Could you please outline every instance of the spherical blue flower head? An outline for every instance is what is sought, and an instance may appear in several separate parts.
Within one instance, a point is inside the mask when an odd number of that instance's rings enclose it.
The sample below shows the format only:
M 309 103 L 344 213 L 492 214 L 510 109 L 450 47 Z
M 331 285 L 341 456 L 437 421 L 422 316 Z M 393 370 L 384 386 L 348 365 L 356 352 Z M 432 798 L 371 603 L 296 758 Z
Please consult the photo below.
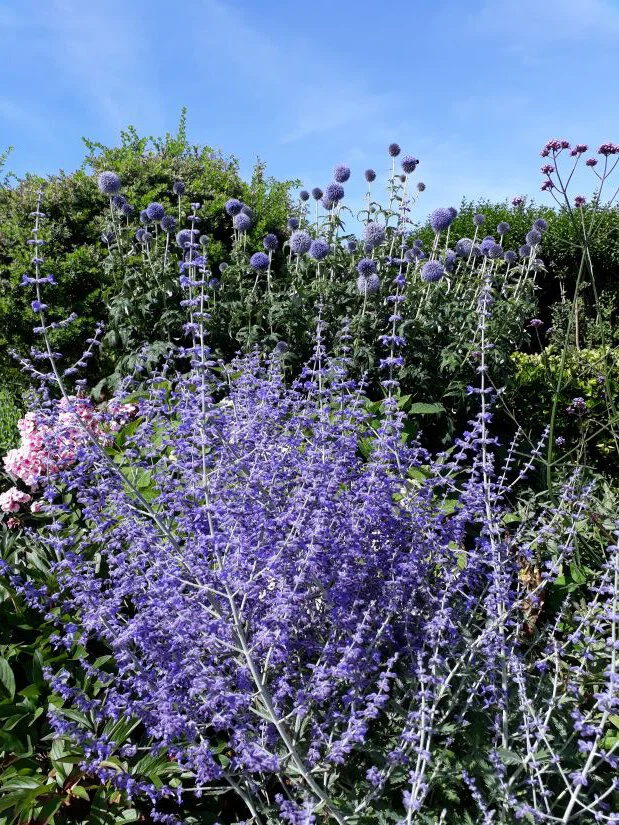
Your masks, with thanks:
M 512 263 L 517 260 L 517 256 L 518 257 L 516 252 L 512 250 L 509 250 L 504 253 L 504 258 L 508 263 Z
M 146 224 L 150 223 L 147 211 L 146 209 L 140 211 L 139 218 L 141 223 Z
M 114 207 L 119 210 L 127 203 L 126 198 L 122 194 L 118 194 L 111 197 L 111 202 Z
M 444 276 L 444 267 L 439 261 L 433 260 L 427 262 L 423 267 L 421 271 L 421 277 L 424 282 L 437 282 Z
M 103 171 L 97 175 L 97 184 L 100 191 L 104 194 L 109 195 L 113 195 L 119 192 L 121 187 L 121 182 L 119 176 L 115 173 L 111 171 Z
M 402 158 L 401 165 L 403 170 L 405 174 L 412 174 L 415 170 L 419 162 L 417 159 L 412 156 L 407 155 Z
M 504 251 L 502 246 L 498 243 L 494 243 L 490 245 L 487 252 L 488 258 L 495 259 L 502 258 Z
M 540 232 L 546 231 L 548 227 L 548 223 L 542 218 L 539 218 L 534 221 L 533 226 L 536 229 Z
M 224 208 L 227 214 L 233 217 L 237 215 L 241 212 L 243 206 L 242 202 L 235 198 L 230 198 L 226 203 Z
M 376 179 L 376 172 L 372 169 L 368 169 L 364 171 L 364 176 L 367 182 L 371 183 L 372 182 Z
M 388 147 L 388 152 L 391 157 L 397 157 L 400 153 L 401 149 L 399 145 L 396 143 L 391 143 Z
M 140 242 L 140 243 L 143 242 L 143 237 L 146 230 L 144 228 L 140 228 L 136 231 L 135 236 L 136 240 Z
M 153 237 L 152 233 L 147 230 L 144 230 L 143 232 L 142 239 L 142 243 L 146 243 L 150 242 L 153 238 Z
M 295 254 L 300 255 L 308 252 L 312 242 L 312 240 L 308 233 L 304 230 L 298 230 L 291 235 L 290 242 L 290 248 Z
M 272 233 L 268 233 L 263 240 L 263 244 L 264 248 L 268 251 L 276 251 L 279 246 L 279 241 L 276 235 Z
M 269 265 L 269 257 L 263 252 L 256 252 L 251 256 L 250 260 L 250 264 L 253 269 L 257 271 L 264 271 L 268 269 Z
M 241 212 L 233 217 L 233 225 L 234 229 L 240 232 L 247 232 L 251 227 L 252 222 L 249 216 Z
M 446 252 L 444 261 L 445 271 L 451 274 L 454 270 L 457 258 L 456 254 L 454 250 L 448 249 Z
M 195 236 L 197 236 L 197 230 L 184 229 L 179 231 L 176 235 L 176 241 L 178 245 L 182 248 L 186 248 L 188 244 L 192 243 Z
M 452 220 L 456 218 L 458 214 L 458 210 L 454 207 L 452 206 L 447 208 L 452 217 Z
M 541 241 L 542 237 L 541 233 L 536 229 L 531 229 L 526 236 L 526 242 L 531 245 L 536 245 Z
M 531 245 L 527 244 L 523 244 L 519 249 L 519 253 L 520 257 L 525 258 L 530 256 L 532 250 Z
M 426 187 L 426 185 L 425 183 L 420 181 L 416 185 L 416 187 L 419 192 L 421 192 L 425 191 Z
M 458 240 L 455 245 L 455 251 L 457 255 L 463 258 L 468 257 L 470 254 L 472 249 L 473 243 L 471 239 L 466 237 Z
M 152 202 L 146 207 L 146 211 L 150 220 L 153 221 L 160 221 L 165 215 L 165 210 L 162 204 L 156 202 Z
M 344 189 L 341 184 L 336 182 L 332 182 L 326 187 L 325 192 L 325 197 L 330 201 L 336 203 L 344 198 Z
M 482 213 L 478 213 L 474 215 L 473 220 L 474 225 L 478 227 L 483 225 L 485 222 L 485 217 Z
M 220 282 L 218 278 L 212 277 L 214 278 L 209 279 L 208 284 L 208 286 L 212 289 L 216 290 L 220 287 Z
M 366 258 L 362 258 L 357 264 L 356 268 L 358 273 L 362 276 L 368 278 L 371 274 L 376 273 L 377 267 L 376 262 L 372 259 Z
M 350 168 L 344 165 L 340 165 L 335 166 L 334 173 L 334 180 L 339 183 L 344 183 L 350 178 L 351 172 Z
M 413 247 L 420 249 L 423 247 L 423 240 L 419 238 L 416 238 L 413 243 Z
M 329 251 L 329 245 L 325 240 L 321 239 L 315 239 L 311 244 L 309 250 L 309 256 L 318 261 L 322 260 L 328 255 Z
M 304 202 L 308 201 L 310 197 L 310 193 L 306 190 L 302 190 L 299 194 L 299 196 L 300 200 Z
M 253 210 L 248 206 L 244 204 L 241 209 L 241 213 L 245 214 L 246 215 L 251 219 L 253 220 Z
M 476 258 L 482 256 L 482 252 L 480 247 L 478 244 L 474 244 L 471 253 L 471 258 Z
M 359 275 L 356 283 L 359 293 L 363 295 L 371 295 L 377 293 L 380 287 L 380 281 L 379 277 L 375 272 L 367 276 L 363 275 Z
M 353 239 L 350 240 L 346 242 L 348 243 L 346 244 L 348 251 L 352 253 L 356 251 L 358 246 L 357 241 Z
M 273 352 L 279 355 L 286 353 L 289 349 L 288 344 L 284 341 L 279 341 L 275 346 Z
M 314 187 L 311 192 L 312 197 L 317 201 L 321 200 L 323 196 L 323 191 L 318 187 Z
M 490 248 L 497 242 L 493 236 L 487 236 L 481 241 L 480 247 L 482 254 L 487 255 Z
M 294 231 L 298 229 L 299 227 L 299 221 L 297 218 L 293 217 L 288 219 L 287 224 L 288 228 Z
M 207 247 L 209 242 L 209 237 L 204 234 L 199 237 L 199 244 L 203 247 Z
M 132 204 L 126 203 L 121 207 L 121 214 L 126 217 L 130 217 L 134 214 L 135 209 Z
M 168 234 L 173 233 L 176 227 L 176 219 L 173 217 L 168 215 L 164 215 L 160 222 L 161 229 Z
M 221 274 L 223 274 L 228 267 L 229 265 L 225 262 L 221 262 L 218 268 Z
M 415 262 L 417 255 L 417 248 L 414 247 L 406 250 L 404 254 L 404 260 L 409 263 Z
M 507 222 L 503 221 L 501 221 L 497 226 L 497 233 L 500 235 L 505 235 L 510 230 L 510 226 Z
M 435 209 L 430 216 L 430 224 L 435 233 L 445 230 L 450 226 L 453 220 L 453 217 L 449 209 L 443 208 Z
M 185 190 L 185 183 L 181 180 L 176 180 L 173 184 L 173 193 L 180 197 L 184 194 Z
M 363 246 L 363 250 L 366 254 L 370 254 L 373 250 L 374 248 L 373 244 L 365 242 Z
M 375 222 L 370 222 L 364 226 L 364 240 L 373 247 L 380 245 L 385 240 L 386 228 L 382 225 Z

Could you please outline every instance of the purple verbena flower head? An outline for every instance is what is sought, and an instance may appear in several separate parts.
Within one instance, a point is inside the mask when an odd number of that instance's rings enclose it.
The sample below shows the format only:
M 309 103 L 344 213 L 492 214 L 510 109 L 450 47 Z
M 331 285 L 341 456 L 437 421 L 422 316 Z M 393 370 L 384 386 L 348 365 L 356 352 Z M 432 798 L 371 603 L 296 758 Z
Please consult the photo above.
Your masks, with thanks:
M 543 326 L 543 321 L 539 319 L 535 318 L 529 322 L 528 326 L 529 326 L 535 329 L 539 328 Z
M 345 183 L 350 177 L 351 171 L 349 167 L 345 165 L 340 165 L 335 166 L 334 173 L 334 180 L 339 183 Z
M 181 180 L 174 181 L 172 189 L 174 194 L 180 197 L 184 194 L 185 190 L 185 183 Z
M 390 156 L 394 158 L 398 156 L 399 155 L 401 150 L 400 146 L 396 143 L 391 143 L 388 147 L 388 152 Z
M 296 217 L 292 217 L 287 220 L 287 225 L 289 229 L 293 230 L 293 231 L 298 229 L 299 227 L 299 221 Z
M 454 217 L 448 208 L 438 208 L 431 213 L 429 221 L 432 228 L 436 234 L 447 229 L 451 224 L 454 218 Z
M 368 278 L 371 274 L 376 273 L 377 267 L 376 262 L 372 259 L 367 258 L 363 258 L 357 263 L 356 268 L 359 275 Z
M 531 245 L 536 245 L 541 241 L 542 237 L 541 232 L 534 228 L 533 228 L 526 234 L 526 242 Z
M 97 177 L 97 184 L 100 191 L 104 194 L 111 196 L 119 192 L 121 187 L 121 182 L 119 177 L 115 172 L 109 171 L 101 171 Z
M 344 189 L 339 182 L 333 182 L 328 184 L 325 190 L 325 196 L 327 199 L 335 204 L 342 200 L 344 197 Z
M 386 230 L 385 226 L 372 221 L 366 224 L 364 228 L 364 240 L 373 247 L 379 246 L 385 239 Z
M 233 217 L 237 215 L 241 212 L 243 206 L 242 202 L 235 198 L 231 198 L 226 202 L 225 206 L 225 210 L 229 216 Z
M 329 245 L 325 240 L 321 239 L 317 239 L 312 241 L 309 250 L 309 256 L 318 261 L 322 260 L 328 255 L 329 251 Z
M 300 200 L 304 202 L 308 201 L 310 197 L 310 193 L 306 190 L 301 190 L 299 194 L 299 196 Z
M 253 269 L 257 271 L 264 271 L 268 269 L 269 265 L 269 256 L 263 252 L 256 252 L 251 256 L 250 260 L 250 264 Z
M 523 205 L 525 199 L 521 196 L 515 196 L 511 201 L 513 206 L 516 207 Z
M 247 232 L 251 227 L 252 222 L 250 217 L 242 212 L 240 212 L 234 216 L 233 221 L 233 225 L 234 229 L 240 232 Z
M 473 221 L 474 225 L 478 227 L 482 226 L 485 222 L 485 217 L 482 213 L 478 213 L 473 216 Z
M 598 163 L 597 159 L 592 157 L 592 158 L 587 159 L 585 163 L 587 167 L 595 167 Z
M 505 235 L 510 229 L 510 224 L 504 221 L 501 221 L 497 226 L 497 233 L 500 235 Z
M 423 265 L 421 272 L 421 277 L 424 282 L 438 282 L 444 276 L 444 266 L 438 261 L 432 260 Z
M 401 165 L 403 170 L 405 174 L 412 174 L 416 169 L 418 165 L 419 161 L 411 155 L 407 155 L 402 158 Z
M 364 173 L 364 176 L 367 182 L 371 183 L 371 182 L 375 181 L 376 177 L 376 172 L 372 169 L 366 169 Z
M 318 187 L 314 187 L 311 192 L 311 194 L 314 200 L 319 201 L 322 199 L 323 195 L 323 191 Z
M 300 255 L 309 251 L 312 241 L 310 235 L 304 230 L 298 230 L 291 235 L 290 242 L 290 247 L 293 253 Z
M 162 204 L 155 202 L 151 202 L 146 208 L 147 215 L 151 221 L 160 221 L 165 215 L 165 210 Z
M 619 154 L 619 145 L 618 145 L 609 142 L 601 144 L 598 150 L 598 154 L 602 155 L 607 157 L 611 155 Z
M 272 233 L 268 233 L 263 240 L 263 245 L 266 250 L 273 252 L 277 250 L 279 246 L 279 241 L 276 235 Z
M 577 207 L 581 207 L 585 205 L 586 203 L 586 198 L 583 196 L 579 195 L 574 198 L 574 205 Z
M 168 234 L 173 233 L 176 227 L 176 219 L 169 215 L 164 215 L 160 222 L 161 229 Z

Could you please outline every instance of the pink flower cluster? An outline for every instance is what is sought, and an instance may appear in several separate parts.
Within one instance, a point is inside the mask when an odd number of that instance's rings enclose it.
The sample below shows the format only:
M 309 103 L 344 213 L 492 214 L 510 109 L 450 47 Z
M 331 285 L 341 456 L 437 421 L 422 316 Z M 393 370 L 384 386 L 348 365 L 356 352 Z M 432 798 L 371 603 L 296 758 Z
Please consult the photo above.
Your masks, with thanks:
M 26 504 L 33 498 L 28 494 L 15 487 L 11 487 L 10 489 L 0 494 L 0 511 L 7 513 L 13 513 L 18 512 L 22 504 Z

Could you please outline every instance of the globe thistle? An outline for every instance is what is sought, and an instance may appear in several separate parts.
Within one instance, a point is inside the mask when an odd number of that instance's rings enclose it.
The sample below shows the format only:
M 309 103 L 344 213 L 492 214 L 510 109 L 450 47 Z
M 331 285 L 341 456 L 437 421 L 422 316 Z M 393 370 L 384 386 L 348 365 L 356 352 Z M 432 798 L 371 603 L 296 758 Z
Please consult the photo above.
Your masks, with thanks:
M 120 211 L 122 207 L 127 203 L 126 199 L 121 193 L 116 195 L 112 196 L 111 200 L 112 206 Z
M 452 217 L 452 221 L 458 215 L 458 211 L 455 207 L 451 206 L 453 207 L 448 207 L 448 211 L 451 215 Z
M 334 204 L 335 205 L 333 201 L 332 201 L 324 195 L 323 196 L 321 200 L 321 204 L 325 210 L 329 210 L 333 208 Z
M 373 247 L 379 246 L 385 239 L 386 229 L 384 226 L 375 222 L 370 222 L 364 226 L 364 240 Z
M 427 262 L 423 267 L 421 271 L 421 277 L 424 282 L 437 282 L 444 276 L 444 267 L 439 261 L 433 260 Z
M 526 235 L 526 242 L 531 245 L 536 245 L 541 241 L 542 237 L 541 233 L 536 229 L 532 228 Z
M 112 231 L 102 232 L 101 238 L 102 242 L 107 244 L 111 244 L 115 239 L 115 233 Z M 137 230 L 140 231 L 142 230 Z
M 448 228 L 451 224 L 453 220 L 453 216 L 449 209 L 439 208 L 434 210 L 430 216 L 430 224 L 435 233 L 437 233 Z
M 532 249 L 531 245 L 527 244 L 523 244 L 519 249 L 519 253 L 520 257 L 525 258 L 530 256 L 531 255 Z
M 121 187 L 121 182 L 119 176 L 115 173 L 111 171 L 103 171 L 97 175 L 97 184 L 100 191 L 104 194 L 111 196 L 119 192 Z
M 241 212 L 243 206 L 242 202 L 235 198 L 230 198 L 226 203 L 224 208 L 226 212 L 229 216 L 233 217 L 237 215 Z
M 269 265 L 269 256 L 262 252 L 256 252 L 251 256 L 250 260 L 250 264 L 253 269 L 257 271 L 264 271 L 268 269 Z
M 406 181 L 406 175 L 404 174 L 400 174 L 399 177 L 400 182 L 403 183 Z
M 189 244 L 193 243 L 194 239 L 198 233 L 197 234 L 197 230 L 185 229 L 181 229 L 176 235 L 176 241 L 179 246 L 184 249 L 188 248 Z
M 276 235 L 272 233 L 268 233 L 263 239 L 263 247 L 268 251 L 274 252 L 278 249 L 279 245 L 279 241 Z
M 140 211 L 139 218 L 140 222 L 144 224 L 149 224 L 150 220 L 146 209 Z
M 214 277 L 209 279 L 208 284 L 209 288 L 215 290 L 219 289 L 220 285 L 220 282 L 218 278 Z
M 455 245 L 455 251 L 457 256 L 464 258 L 469 256 L 472 250 L 473 244 L 472 240 L 466 237 L 458 240 Z
M 315 239 L 311 244 L 309 250 L 309 256 L 318 261 L 322 260 L 328 255 L 329 251 L 329 245 L 325 240 L 321 239 Z
M 300 255 L 308 252 L 312 242 L 312 240 L 308 233 L 304 230 L 298 230 L 291 235 L 290 242 L 290 248 L 295 254 Z
M 337 165 L 334 170 L 334 180 L 339 183 L 345 183 L 350 177 L 351 172 L 350 168 L 344 165 Z
M 357 250 L 358 246 L 357 241 L 353 239 L 350 240 L 346 243 L 347 249 L 350 253 L 354 253 Z
M 497 226 L 497 233 L 500 235 L 505 235 L 510 230 L 510 226 L 507 222 L 503 221 L 501 221 Z
M 393 158 L 397 157 L 400 153 L 401 149 L 399 145 L 396 143 L 391 143 L 388 147 L 388 154 Z
M 165 210 L 162 204 L 156 202 L 152 202 L 146 207 L 146 211 L 148 216 L 151 221 L 160 221 L 165 215 Z
M 247 232 L 251 227 L 252 222 L 249 216 L 241 212 L 233 217 L 233 225 L 234 229 L 240 232 Z
M 478 227 L 482 226 L 485 222 L 485 217 L 482 213 L 478 213 L 474 215 L 473 220 L 474 225 Z
M 423 246 L 423 240 L 420 238 L 416 238 L 413 243 L 413 247 L 415 247 L 421 249 Z
M 367 182 L 371 183 L 371 182 L 375 181 L 376 177 L 376 172 L 372 169 L 368 169 L 364 171 L 364 176 Z
M 512 263 L 516 261 L 518 256 L 516 252 L 512 250 L 507 250 L 504 255 L 504 259 L 509 263 Z
M 419 162 L 417 159 L 412 156 L 407 155 L 402 158 L 401 165 L 403 170 L 405 174 L 412 174 L 415 170 Z
M 365 254 L 371 254 L 374 248 L 373 244 L 365 242 L 363 246 L 363 250 Z
M 380 280 L 377 274 L 373 273 L 368 276 L 360 275 L 358 276 L 356 284 L 359 293 L 363 295 L 371 295 L 377 293 L 380 287 Z
M 173 233 L 176 227 L 176 219 L 173 217 L 168 215 L 164 215 L 160 222 L 161 229 L 168 234 Z
M 209 237 L 204 234 L 200 236 L 198 241 L 200 245 L 201 246 L 205 248 L 207 247 L 209 242 Z
M 312 197 L 315 201 L 319 201 L 322 199 L 323 195 L 323 191 L 318 187 L 314 187 L 311 192 Z
M 241 209 L 241 213 L 246 215 L 247 216 L 252 220 L 254 215 L 253 210 L 248 206 L 244 204 L 243 205 Z
M 299 194 L 300 200 L 304 202 L 308 201 L 310 197 L 310 193 L 306 190 L 302 190 Z
M 294 217 L 292 217 L 288 219 L 287 224 L 288 228 L 293 231 L 298 229 L 300 224 L 298 219 Z
M 445 255 L 444 264 L 446 272 L 451 273 L 453 272 L 457 256 L 456 255 L 455 251 L 451 249 L 447 249 Z
M 482 254 L 487 255 L 491 247 L 496 244 L 496 239 L 492 236 L 487 236 L 481 241 L 480 247 Z
M 344 197 L 344 189 L 339 182 L 332 182 L 326 187 L 325 191 L 325 195 L 328 200 L 334 203 L 341 201 Z
M 173 184 L 172 191 L 173 189 L 173 193 L 180 197 L 185 193 L 185 183 L 181 180 L 176 180 Z
M 288 344 L 284 341 L 279 341 L 275 346 L 273 350 L 274 354 L 282 355 L 286 353 L 289 349 Z
M 223 274 L 225 272 L 229 265 L 225 262 L 221 262 L 218 268 L 221 274 Z
M 152 233 L 147 230 L 143 230 L 142 241 L 145 244 L 150 242 L 153 238 L 153 237 Z
M 121 214 L 126 217 L 131 217 L 135 210 L 134 206 L 129 203 L 125 203 L 121 208 Z
M 425 191 L 426 187 L 426 185 L 425 183 L 420 181 L 416 185 L 416 187 L 419 192 L 421 192 Z
M 140 228 L 136 231 L 135 236 L 136 240 L 141 243 L 143 242 L 143 237 L 146 230 L 144 228 Z
M 545 232 L 548 228 L 548 224 L 543 218 L 539 218 L 534 221 L 533 226 L 536 229 L 540 232 Z
M 377 267 L 376 262 L 372 259 L 367 258 L 363 258 L 357 263 L 356 268 L 359 275 L 368 278 L 371 274 L 376 273 Z
M 488 258 L 495 259 L 502 258 L 504 251 L 502 246 L 497 243 L 493 243 L 488 247 L 487 254 Z

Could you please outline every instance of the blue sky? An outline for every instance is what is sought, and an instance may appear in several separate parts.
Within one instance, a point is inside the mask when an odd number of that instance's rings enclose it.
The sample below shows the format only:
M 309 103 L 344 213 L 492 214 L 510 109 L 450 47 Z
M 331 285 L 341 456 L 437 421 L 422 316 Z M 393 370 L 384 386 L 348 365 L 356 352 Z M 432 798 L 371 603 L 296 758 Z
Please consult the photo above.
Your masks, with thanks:
M 181 106 L 187 105 L 189 138 L 238 156 L 243 174 L 248 175 L 257 155 L 266 161 L 269 172 L 279 178 L 301 178 L 308 187 L 327 184 L 334 163 L 349 163 L 356 179 L 347 185 L 353 196 L 362 189 L 362 172 L 369 165 L 384 173 L 388 167 L 387 144 L 394 141 L 421 160 L 418 176 L 428 184 L 420 210 L 459 203 L 462 196 L 500 198 L 529 193 L 544 203 L 548 198 L 539 191 L 539 150 L 548 138 L 561 137 L 595 146 L 604 141 L 619 141 L 619 0 L 457 0 L 369 2 L 365 0 L 314 0 L 310 3 L 269 0 L 194 0 L 189 4 L 135 0 L 0 0 L 0 147 L 15 146 L 7 167 L 19 174 L 74 169 L 84 156 L 80 136 L 114 144 L 121 129 L 132 123 L 142 135 L 175 131 Z

